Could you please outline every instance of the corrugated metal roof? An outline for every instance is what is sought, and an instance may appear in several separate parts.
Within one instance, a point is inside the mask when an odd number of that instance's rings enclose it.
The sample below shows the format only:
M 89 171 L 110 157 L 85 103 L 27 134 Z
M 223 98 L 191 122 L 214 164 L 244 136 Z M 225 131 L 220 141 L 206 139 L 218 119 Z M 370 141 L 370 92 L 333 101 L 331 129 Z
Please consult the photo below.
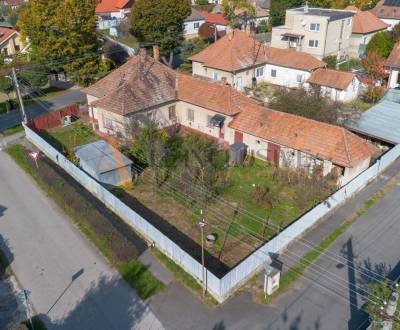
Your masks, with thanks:
M 386 94 L 382 101 L 363 113 L 359 118 L 355 119 L 347 125 L 346 125 L 349 129 L 362 134 L 368 136 L 393 144 L 400 144 L 400 90 L 389 90 Z
M 96 173 L 99 174 L 107 172 L 123 167 L 131 165 L 133 162 L 105 141 L 104 140 L 100 140 L 95 142 L 80 146 L 74 148 L 75 155 L 88 166 Z

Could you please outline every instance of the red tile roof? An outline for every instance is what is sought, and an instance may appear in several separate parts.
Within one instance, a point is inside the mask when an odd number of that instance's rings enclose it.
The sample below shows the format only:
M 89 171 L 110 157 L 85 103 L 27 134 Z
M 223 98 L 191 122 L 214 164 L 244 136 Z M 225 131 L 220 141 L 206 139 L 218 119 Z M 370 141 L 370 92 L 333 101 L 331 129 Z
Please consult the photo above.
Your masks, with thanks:
M 335 164 L 345 167 L 352 168 L 377 152 L 376 148 L 363 139 L 350 132 L 344 128 L 281 112 L 254 105 L 249 105 L 246 110 L 241 112 L 229 125 L 233 129 L 267 140 L 271 142 L 304 152 L 318 158 L 330 161 Z
M 309 54 L 304 52 L 287 49 L 283 49 L 268 47 L 267 50 L 267 63 L 275 65 L 280 66 L 308 71 L 312 71 L 318 68 L 325 67 L 326 63 L 317 59 L 313 56 Z
M 372 13 L 368 11 L 358 11 L 355 15 L 353 19 L 353 22 L 352 33 L 361 34 L 366 34 L 387 29 L 389 25 L 385 23 L 378 18 Z
M 347 167 L 352 167 L 371 156 L 376 149 L 357 136 L 342 128 L 301 117 L 264 108 L 252 100 L 228 85 L 220 83 L 214 83 L 178 73 L 144 54 L 134 57 L 122 66 L 91 86 L 82 90 L 85 93 L 100 98 L 90 104 L 121 115 L 125 115 L 161 105 L 168 102 L 181 101 L 209 109 L 234 118 L 229 126 L 235 129 L 302 152 L 331 161 L 335 164 Z
M 203 63 L 204 66 L 230 72 L 233 72 L 253 67 L 253 66 L 267 63 L 282 66 L 310 71 L 325 66 L 325 63 L 306 53 L 292 50 L 274 48 L 270 47 L 266 47 L 245 33 L 239 30 L 233 30 L 233 31 L 209 46 L 201 52 L 191 57 L 190 60 Z
M 191 57 L 190 60 L 200 62 L 202 62 L 205 66 L 218 69 L 225 71 L 233 72 L 257 65 L 266 63 L 266 54 L 265 47 L 260 43 L 243 32 L 239 30 L 234 30 L 229 33 L 199 53 Z
M 196 10 L 205 18 L 206 22 L 207 22 L 219 25 L 226 26 L 228 25 L 228 20 L 226 19 L 222 13 L 211 13 L 201 10 Z
M 400 68 L 400 42 L 397 42 L 394 47 L 385 63 L 385 65 L 391 67 Z
M 354 73 L 329 69 L 322 68 L 318 69 L 311 73 L 310 77 L 308 78 L 307 82 L 312 84 L 334 88 L 340 90 L 345 90 L 353 80 L 356 76 Z
M 373 14 L 379 18 L 384 19 L 400 19 L 400 7 L 398 6 L 390 6 L 384 5 L 385 0 L 380 0 L 376 5 L 371 11 Z
M 1 44 L 5 41 L 12 35 L 15 33 L 18 33 L 15 29 L 7 27 L 1 26 L 0 27 L 0 44 Z
M 250 100 L 243 94 L 234 89 L 229 85 L 222 83 L 213 83 L 203 80 L 197 79 L 191 76 L 185 75 L 179 75 L 178 80 L 178 99 L 182 101 L 215 111 L 227 115 L 232 116 L 237 114 L 245 108 Z
M 122 9 L 129 8 L 127 7 L 132 7 L 133 3 L 131 0 L 102 0 L 97 4 L 96 8 L 96 12 L 97 14 L 104 13 L 118 12 Z
M 100 98 L 90 104 L 121 115 L 125 115 L 143 110 L 165 103 L 173 101 L 176 99 L 175 87 L 176 73 L 171 69 L 150 57 L 145 55 L 140 55 L 132 58 L 122 66 L 94 84 L 82 90 L 85 93 Z

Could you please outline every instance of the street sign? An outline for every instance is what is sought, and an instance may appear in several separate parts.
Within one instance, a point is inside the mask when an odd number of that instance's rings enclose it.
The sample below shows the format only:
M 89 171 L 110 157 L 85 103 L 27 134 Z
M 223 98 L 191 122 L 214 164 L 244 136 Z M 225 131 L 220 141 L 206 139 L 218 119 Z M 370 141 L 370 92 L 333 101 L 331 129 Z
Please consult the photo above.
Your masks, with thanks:
M 39 152 L 31 151 L 33 152 L 29 152 L 28 155 L 30 158 L 34 160 L 37 168 L 38 168 L 38 165 L 37 160 L 39 157 Z

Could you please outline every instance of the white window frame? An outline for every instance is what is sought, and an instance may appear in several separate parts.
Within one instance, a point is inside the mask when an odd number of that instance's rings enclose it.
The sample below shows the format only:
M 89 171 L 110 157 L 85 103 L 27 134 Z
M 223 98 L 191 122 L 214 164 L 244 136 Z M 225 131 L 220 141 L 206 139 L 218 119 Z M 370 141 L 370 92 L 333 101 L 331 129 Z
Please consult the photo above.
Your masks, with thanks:
M 176 118 L 176 106 L 174 105 L 172 105 L 168 107 L 168 116 L 169 120 L 176 120 L 177 116 Z
M 207 120 L 206 118 L 207 122 L 207 127 L 211 128 L 212 127 L 211 123 L 211 119 L 214 117 L 211 115 L 207 115 Z
M 272 78 L 276 78 L 277 76 L 277 70 L 275 69 L 271 69 L 271 76 Z
M 218 72 L 214 71 L 213 74 L 213 79 L 214 81 L 218 81 Z
M 304 77 L 303 74 L 297 74 L 297 75 L 296 79 L 297 83 L 302 83 L 304 81 Z
M 111 118 L 103 116 L 103 124 L 104 128 L 108 129 L 113 130 L 114 126 L 113 124 L 113 120 Z
M 320 23 L 310 23 L 309 27 L 309 31 L 314 32 L 319 32 L 320 30 Z M 312 29 L 312 26 L 314 26 L 314 29 Z
M 261 67 L 257 67 L 256 70 L 255 76 L 258 78 L 264 76 L 264 68 L 263 66 Z
M 308 48 L 318 48 L 319 42 L 317 39 L 310 39 L 308 42 Z M 312 41 L 313 45 L 310 45 Z
M 198 29 L 200 27 L 200 23 L 199 22 L 195 22 L 193 26 L 194 26 L 194 29 Z
M 187 120 L 191 122 L 194 122 L 195 117 L 194 113 L 194 109 L 188 108 L 187 109 Z

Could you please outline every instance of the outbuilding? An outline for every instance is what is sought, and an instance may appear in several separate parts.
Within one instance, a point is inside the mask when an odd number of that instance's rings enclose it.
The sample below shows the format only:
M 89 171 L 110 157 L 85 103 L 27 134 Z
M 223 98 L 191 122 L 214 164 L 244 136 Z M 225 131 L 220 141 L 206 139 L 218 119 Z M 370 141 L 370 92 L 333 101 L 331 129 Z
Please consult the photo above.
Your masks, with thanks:
M 92 143 L 80 146 L 74 148 L 74 152 L 80 163 L 80 167 L 97 181 L 108 188 L 121 185 L 131 181 L 132 176 L 131 167 L 133 163 L 132 161 L 104 140 L 99 140 Z

